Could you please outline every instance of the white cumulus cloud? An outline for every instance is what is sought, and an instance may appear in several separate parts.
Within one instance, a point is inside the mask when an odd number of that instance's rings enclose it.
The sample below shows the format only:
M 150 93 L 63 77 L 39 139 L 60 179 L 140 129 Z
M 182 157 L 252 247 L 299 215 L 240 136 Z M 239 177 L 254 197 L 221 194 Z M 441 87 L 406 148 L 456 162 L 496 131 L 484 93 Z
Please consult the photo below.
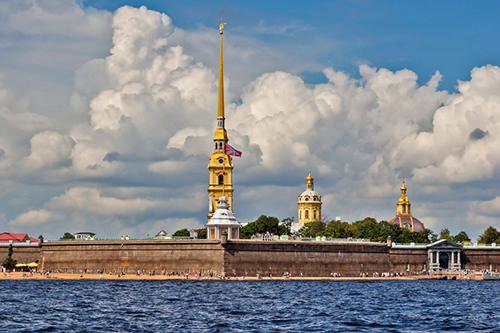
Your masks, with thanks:
M 34 87 L 51 91 L 46 101 L 34 92 L 17 94 L 11 68 L 12 60 L 0 69 L 7 76 L 0 84 L 0 175 L 9 185 L 0 192 L 5 203 L 0 204 L 13 225 L 32 226 L 37 232 L 60 233 L 61 218 L 74 228 L 85 227 L 113 237 L 120 233 L 143 235 L 159 228 L 204 225 L 207 209 L 208 158 L 212 152 L 217 110 L 218 31 L 201 27 L 187 31 L 176 27 L 168 15 L 147 9 L 125 6 L 112 13 L 85 8 L 78 1 L 8 1 L 9 15 L 1 14 L 0 33 L 58 41 L 73 51 L 86 47 L 90 50 L 59 65 L 65 70 L 52 77 L 50 84 L 29 80 Z M 235 211 L 242 220 L 253 220 L 263 213 L 280 217 L 296 215 L 296 198 L 304 187 L 304 178 L 311 169 L 324 200 L 323 213 L 352 221 L 370 215 L 380 220 L 394 216 L 401 180 L 407 180 L 415 215 L 436 229 L 448 226 L 479 232 L 476 221 L 500 216 L 496 201 L 500 160 L 497 153 L 500 121 L 500 69 L 493 65 L 474 68 L 469 81 L 459 82 L 457 92 L 439 91 L 441 75 L 438 71 L 422 85 L 411 69 L 391 70 L 361 64 L 357 77 L 332 68 L 324 68 L 325 84 L 311 84 L 281 66 L 279 52 L 247 37 L 240 39 L 236 30 L 225 34 L 226 77 L 226 125 L 231 144 L 243 152 L 243 157 L 234 159 Z M 41 56 L 39 60 L 9 57 L 21 63 L 50 68 L 55 65 L 46 61 L 55 53 L 64 59 L 72 52 L 54 50 L 36 43 L 34 57 Z M 76 41 L 65 41 L 73 35 Z
M 32 226 L 41 225 L 45 224 L 50 221 L 59 218 L 59 215 L 53 212 L 43 209 L 38 210 L 31 210 L 25 213 L 20 214 L 14 219 L 10 223 L 11 225 L 18 226 Z

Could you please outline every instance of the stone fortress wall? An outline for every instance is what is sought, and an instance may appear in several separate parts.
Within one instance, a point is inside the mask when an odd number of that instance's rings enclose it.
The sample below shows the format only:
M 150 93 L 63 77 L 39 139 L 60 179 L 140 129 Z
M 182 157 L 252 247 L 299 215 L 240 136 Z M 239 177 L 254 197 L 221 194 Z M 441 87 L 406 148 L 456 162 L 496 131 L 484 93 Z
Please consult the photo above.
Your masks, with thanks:
M 490 247 L 492 246 L 478 246 L 476 247 L 465 247 L 461 255 L 462 261 L 467 269 L 476 270 L 480 270 L 487 269 L 493 271 L 500 271 L 500 246 Z
M 41 259 L 41 249 L 37 243 L 33 243 L 29 244 L 25 243 L 13 243 L 13 259 L 20 263 L 31 263 Z M 9 243 L 0 243 L 0 267 L 3 262 L 3 260 L 7 257 L 8 253 L 8 249 Z
M 318 277 L 329 276 L 332 271 L 343 276 L 357 276 L 361 273 L 372 274 L 376 272 L 420 272 L 424 265 L 428 269 L 427 250 L 419 249 L 391 247 L 384 243 L 362 242 L 269 241 L 239 240 L 107 240 L 85 241 L 60 241 L 46 242 L 40 246 L 14 246 L 14 260 L 25 263 L 39 260 L 41 269 L 61 270 L 62 272 L 101 271 L 118 273 L 124 271 L 128 274 L 135 274 L 138 270 L 147 274 L 154 269 L 158 275 L 164 270 L 168 272 L 181 272 L 194 274 L 201 271 L 204 277 L 210 272 L 241 276 L 245 275 L 254 276 L 258 273 L 266 276 L 270 273 L 276 277 L 287 271 L 293 276 Z M 500 270 L 500 247 L 479 247 L 465 247 L 461 255 L 461 260 L 467 269 L 479 270 L 483 269 Z M 1 246 L 0 251 L 0 258 L 5 258 L 7 254 L 7 247 Z
M 241 240 L 227 241 L 224 256 L 226 273 L 230 275 L 234 273 L 238 276 L 242 276 L 247 272 L 253 276 L 259 273 L 266 275 L 279 276 L 288 271 L 293 276 L 312 276 L 316 277 L 329 276 L 331 272 L 339 273 L 345 276 L 358 276 L 362 272 L 376 272 L 391 271 L 391 266 L 388 248 L 386 244 L 366 242 L 335 242 L 293 241 L 273 241 L 269 242 Z
M 63 272 L 98 271 L 133 274 L 140 270 L 146 274 L 155 270 L 158 275 L 163 270 L 167 271 L 191 273 L 199 272 L 206 273 L 210 271 L 222 272 L 223 249 L 220 245 L 220 241 L 202 240 L 98 240 L 94 241 L 59 241 L 43 243 L 41 254 L 41 269 L 59 270 Z

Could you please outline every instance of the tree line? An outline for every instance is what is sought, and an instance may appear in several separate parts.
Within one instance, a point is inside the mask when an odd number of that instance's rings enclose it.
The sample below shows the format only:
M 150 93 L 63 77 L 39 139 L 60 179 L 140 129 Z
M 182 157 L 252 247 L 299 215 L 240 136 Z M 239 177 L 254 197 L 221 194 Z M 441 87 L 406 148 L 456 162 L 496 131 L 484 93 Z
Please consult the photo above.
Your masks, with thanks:
M 402 228 L 397 225 L 384 221 L 378 221 L 370 216 L 364 219 L 350 223 L 349 222 L 332 220 L 309 222 L 295 234 L 302 237 L 321 237 L 323 236 L 333 238 L 356 238 L 369 239 L 375 242 L 385 242 L 390 235 L 393 242 L 402 243 L 431 243 L 441 239 L 447 239 L 457 243 L 461 243 L 472 242 L 466 231 L 461 231 L 454 235 L 451 234 L 448 228 L 444 228 L 437 234 L 430 229 L 426 229 L 420 232 L 412 232 L 406 228 Z M 275 217 L 262 215 L 253 222 L 249 223 L 240 229 L 240 238 L 245 239 L 250 239 L 252 235 L 259 234 L 271 233 L 275 235 L 292 235 L 291 227 L 294 220 L 293 217 L 286 218 L 281 221 Z M 478 242 L 483 244 L 500 243 L 500 231 L 490 226 L 478 238 Z M 202 238 L 206 238 L 206 229 L 199 229 L 199 239 L 201 230 Z
M 302 237 L 313 237 L 348 238 L 369 239 L 375 242 L 385 242 L 390 235 L 393 242 L 402 243 L 431 243 L 441 239 L 447 239 L 457 243 L 463 243 L 472 242 L 466 231 L 461 231 L 453 236 L 448 228 L 444 228 L 437 234 L 430 229 L 426 229 L 420 232 L 412 232 L 406 228 L 402 228 L 397 225 L 384 221 L 379 221 L 370 217 L 352 223 L 341 221 L 332 220 L 328 221 L 317 221 L 308 223 L 295 234 Z M 256 234 L 264 234 L 268 232 L 277 235 L 292 235 L 291 227 L 294 220 L 293 218 L 286 218 L 281 221 L 275 217 L 262 215 L 254 221 L 249 223 L 240 229 L 240 239 L 249 239 Z M 490 225 L 479 237 L 477 241 L 482 244 L 500 243 L 500 231 Z M 198 238 L 202 239 L 207 238 L 206 228 L 198 229 Z

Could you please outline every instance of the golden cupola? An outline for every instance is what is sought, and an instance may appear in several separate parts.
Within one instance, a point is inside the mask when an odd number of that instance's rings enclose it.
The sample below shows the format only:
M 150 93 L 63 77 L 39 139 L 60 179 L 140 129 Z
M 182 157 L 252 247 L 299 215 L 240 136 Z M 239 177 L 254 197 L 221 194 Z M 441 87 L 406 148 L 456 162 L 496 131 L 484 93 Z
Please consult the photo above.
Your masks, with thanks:
M 321 220 L 321 207 L 322 209 L 321 195 L 314 190 L 314 178 L 311 174 L 311 172 L 309 169 L 309 173 L 306 179 L 306 190 L 299 195 L 298 202 L 298 222 L 303 226 L 307 223 L 315 221 Z
M 311 191 L 314 190 L 314 178 L 311 174 L 311 172 L 309 169 L 309 174 L 306 178 L 306 188 Z
M 424 224 L 418 219 L 412 216 L 411 208 L 411 204 L 409 199 L 406 195 L 407 189 L 403 180 L 403 184 L 401 188 L 401 196 L 397 203 L 397 207 L 396 216 L 389 221 L 389 223 L 396 224 L 403 228 L 406 228 L 413 232 L 423 231 L 425 228 Z
M 402 194 L 398 201 L 397 206 L 397 214 L 404 215 L 411 215 L 411 204 L 408 197 L 406 196 L 406 192 L 407 190 L 405 186 L 405 181 L 403 181 L 403 184 L 401 188 L 401 192 Z

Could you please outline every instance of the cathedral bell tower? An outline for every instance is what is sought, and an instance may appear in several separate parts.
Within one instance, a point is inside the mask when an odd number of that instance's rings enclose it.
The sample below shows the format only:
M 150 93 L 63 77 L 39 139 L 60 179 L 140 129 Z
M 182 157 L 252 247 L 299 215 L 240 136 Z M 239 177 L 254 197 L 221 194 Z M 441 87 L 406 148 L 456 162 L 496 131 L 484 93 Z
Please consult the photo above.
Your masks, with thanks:
M 226 145 L 228 141 L 228 137 L 225 127 L 224 97 L 223 74 L 223 28 L 226 23 L 220 23 L 220 58 L 219 79 L 218 102 L 217 125 L 214 138 L 214 151 L 210 158 L 208 167 L 209 173 L 209 183 L 208 192 L 209 208 L 207 217 L 209 221 L 217 208 L 219 198 L 224 196 L 227 200 L 228 209 L 233 211 L 233 195 L 232 176 L 233 166 L 231 156 L 226 154 Z

